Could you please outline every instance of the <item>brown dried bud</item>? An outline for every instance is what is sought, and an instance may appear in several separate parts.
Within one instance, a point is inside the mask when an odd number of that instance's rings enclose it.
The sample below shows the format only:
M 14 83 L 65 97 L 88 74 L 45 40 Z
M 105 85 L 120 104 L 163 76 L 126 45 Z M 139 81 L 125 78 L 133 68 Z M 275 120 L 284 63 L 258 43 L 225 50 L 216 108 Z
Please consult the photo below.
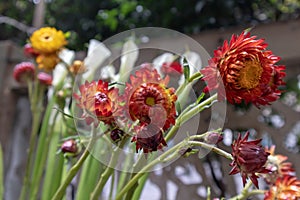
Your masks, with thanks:
M 123 137 L 124 135 L 124 131 L 123 131 L 119 129 L 115 129 L 111 131 L 110 134 L 111 140 L 115 142 L 119 142 Z

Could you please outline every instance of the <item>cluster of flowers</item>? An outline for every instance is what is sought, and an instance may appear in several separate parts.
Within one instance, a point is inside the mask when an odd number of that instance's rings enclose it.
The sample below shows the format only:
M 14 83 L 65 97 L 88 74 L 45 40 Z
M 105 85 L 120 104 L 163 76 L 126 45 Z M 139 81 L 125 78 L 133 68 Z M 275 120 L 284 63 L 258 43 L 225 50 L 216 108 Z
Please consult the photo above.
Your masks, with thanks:
M 150 64 L 144 64 L 130 76 L 121 93 L 119 88 L 107 80 L 87 81 L 79 87 L 79 92 L 73 95 L 78 107 L 82 110 L 82 116 L 88 125 L 98 126 L 101 122 L 108 128 L 112 141 L 117 142 L 126 137 L 131 137 L 131 141 L 136 143 L 136 152 L 142 149 L 145 154 L 156 151 L 168 145 L 164 137 L 169 128 L 176 124 L 177 113 L 176 108 L 177 95 L 174 88 L 168 87 L 169 79 L 168 74 L 176 73 L 183 74 L 183 69 L 179 62 L 164 63 L 161 67 L 164 77 Z M 232 104 L 251 103 L 258 107 L 266 105 L 278 99 L 281 93 L 280 87 L 284 84 L 285 66 L 275 64 L 281 59 L 266 49 L 267 45 L 263 39 L 257 39 L 249 33 L 244 32 L 238 36 L 233 35 L 230 42 L 225 41 L 223 45 L 214 52 L 214 57 L 209 60 L 209 65 L 199 71 L 203 76 L 202 80 L 206 81 L 207 85 L 203 92 L 217 91 L 219 101 L 226 99 Z M 265 194 L 265 199 L 300 199 L 300 181 L 296 177 L 290 162 L 286 162 L 287 157 L 274 153 L 274 147 L 266 149 L 260 144 L 261 140 L 248 141 L 248 132 L 244 137 L 240 135 L 232 144 L 232 169 L 230 174 L 241 173 L 244 186 L 248 177 L 258 189 L 258 176 L 264 177 L 270 188 Z M 65 35 L 53 28 L 46 27 L 35 31 L 30 38 L 30 44 L 25 46 L 26 54 L 34 57 L 39 69 L 50 73 L 60 61 L 59 53 L 67 43 Z M 34 64 L 27 62 L 23 62 L 15 67 L 14 76 L 17 81 L 32 79 L 36 74 L 36 68 Z M 82 61 L 74 61 L 72 65 L 68 68 L 70 73 L 77 74 L 87 70 Z M 73 151 L 77 148 L 71 140 L 61 146 L 64 152 Z M 46 82 L 49 86 L 51 81 Z M 38 75 L 38 79 L 42 78 Z
M 97 82 L 87 82 L 79 88 L 81 94 L 74 94 L 74 98 L 78 101 L 78 106 L 84 110 L 83 116 L 89 125 L 92 121 L 96 124 L 101 121 L 110 127 L 111 138 L 115 141 L 121 140 L 123 135 L 133 132 L 133 136 L 132 141 L 136 142 L 136 151 L 142 148 L 144 153 L 155 151 L 167 145 L 164 139 L 163 134 L 170 126 L 175 124 L 176 113 L 175 106 L 176 97 L 174 88 L 166 88 L 169 81 L 168 75 L 163 80 L 155 69 L 153 69 L 150 64 L 145 64 L 130 77 L 130 82 L 126 84 L 125 90 L 123 94 L 119 94 L 118 88 L 113 87 L 109 87 L 109 83 L 101 80 Z

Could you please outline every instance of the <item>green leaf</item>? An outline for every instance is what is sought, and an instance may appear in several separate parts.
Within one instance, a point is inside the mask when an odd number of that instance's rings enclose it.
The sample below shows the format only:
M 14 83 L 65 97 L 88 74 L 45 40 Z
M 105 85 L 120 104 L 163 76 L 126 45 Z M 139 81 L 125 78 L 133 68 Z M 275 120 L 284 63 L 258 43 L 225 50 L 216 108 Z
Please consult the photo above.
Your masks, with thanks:
M 64 158 L 63 154 L 56 154 L 57 149 L 57 145 L 59 142 L 60 138 L 60 134 L 58 133 L 54 133 L 54 134 L 51 141 L 48 154 L 47 166 L 45 171 L 45 175 L 42 193 L 42 200 L 46 200 L 51 199 L 61 182 L 64 168 Z
M 184 73 L 185 81 L 188 81 L 190 77 L 190 67 L 186 58 L 183 59 L 183 63 Z
M 83 165 L 78 185 L 76 196 L 76 200 L 80 200 L 85 199 L 90 196 L 90 195 L 96 186 L 96 185 L 101 173 L 104 171 L 105 167 L 102 163 L 93 156 L 89 156 Z M 94 147 L 96 152 L 97 152 L 101 153 L 101 149 L 103 146 L 104 140 L 98 140 Z M 105 153 L 107 152 L 102 152 Z
M 134 1 L 132 2 L 123 2 L 121 5 L 121 6 L 120 10 L 122 15 L 125 16 L 135 10 L 137 4 L 138 3 Z

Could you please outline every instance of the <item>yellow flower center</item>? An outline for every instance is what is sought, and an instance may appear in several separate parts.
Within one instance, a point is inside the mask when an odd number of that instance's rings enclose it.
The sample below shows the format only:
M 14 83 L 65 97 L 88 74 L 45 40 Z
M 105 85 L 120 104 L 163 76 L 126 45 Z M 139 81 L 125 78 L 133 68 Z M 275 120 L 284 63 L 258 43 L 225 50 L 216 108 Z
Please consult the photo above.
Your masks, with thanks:
M 239 74 L 238 82 L 241 87 L 242 88 L 247 89 L 251 89 L 257 87 L 259 83 L 263 70 L 259 61 L 255 60 L 249 60 L 244 62 L 244 68 L 242 68 L 239 72 L 240 76 Z
M 147 97 L 146 100 L 146 104 L 150 106 L 153 106 L 155 104 L 155 100 L 154 97 Z

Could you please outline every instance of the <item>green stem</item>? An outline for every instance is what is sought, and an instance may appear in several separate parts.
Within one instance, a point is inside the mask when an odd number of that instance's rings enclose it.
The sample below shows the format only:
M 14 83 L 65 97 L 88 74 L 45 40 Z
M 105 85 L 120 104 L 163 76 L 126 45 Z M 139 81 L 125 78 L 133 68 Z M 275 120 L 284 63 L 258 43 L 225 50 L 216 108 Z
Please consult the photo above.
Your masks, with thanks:
M 30 188 L 30 199 L 36 199 L 36 197 L 38 193 L 41 179 L 43 172 L 44 167 L 46 163 L 47 157 L 44 153 L 49 151 L 49 147 L 50 141 L 54 131 L 53 130 L 55 123 L 54 123 L 58 113 L 56 110 L 52 126 L 48 136 L 47 138 L 49 122 L 53 105 L 54 105 L 55 99 L 53 96 L 47 106 L 45 115 L 42 124 L 41 131 L 36 152 L 37 152 L 33 168 L 32 183 L 32 188 Z
M 91 194 L 97 183 L 100 176 L 105 169 L 105 165 L 100 162 L 95 157 L 91 156 L 90 155 L 86 161 L 85 161 L 80 174 L 80 178 L 79 183 L 77 188 L 76 199 L 76 200 L 80 200 L 85 199 Z M 101 156 L 105 156 L 107 152 L 103 150 L 103 146 L 105 141 L 101 140 L 98 140 L 95 145 L 94 148 L 94 152 L 98 152 Z
M 89 155 L 89 151 L 90 151 L 95 141 L 94 137 L 96 133 L 94 126 L 92 124 L 93 129 L 92 130 L 92 136 L 90 140 L 88 145 L 80 158 L 77 162 L 70 170 L 66 176 L 66 177 L 62 185 L 60 185 L 60 186 L 52 198 L 52 200 L 61 200 L 64 195 L 65 191 L 67 187 L 70 183 L 79 170 L 86 159 Z
M 216 99 L 217 101 L 217 94 L 215 94 L 211 96 L 207 99 L 197 105 L 188 111 L 184 113 L 184 114 L 180 116 L 180 124 L 182 124 L 184 123 L 203 110 L 207 107 L 211 105 Z
M 110 167 L 107 167 L 105 171 L 101 174 L 101 177 L 98 183 L 95 188 L 95 189 L 91 194 L 91 196 L 90 200 L 97 200 L 102 191 L 102 190 L 111 174 L 113 173 L 114 169 Z
M 194 107 L 192 108 L 188 107 L 187 109 L 189 109 L 188 111 L 184 110 L 178 117 L 174 126 L 172 126 L 172 127 L 168 133 L 165 138 L 166 141 L 168 141 L 175 135 L 177 131 L 183 123 L 184 123 L 203 110 L 213 103 L 217 98 L 217 94 L 213 94 L 215 95 L 209 97 L 209 98 L 202 102 L 198 104 Z
M 130 173 L 128 172 L 131 167 L 132 167 L 131 164 L 133 161 L 133 154 L 128 154 L 130 155 L 127 155 L 125 159 L 125 163 L 121 173 L 118 180 L 117 192 L 120 191 L 124 184 L 125 184 L 126 180 L 128 180 Z
M 231 154 L 217 147 L 203 142 L 197 141 L 188 141 L 188 145 L 189 144 L 193 146 L 199 146 L 209 150 L 211 150 L 216 153 L 230 160 L 233 160 L 233 158 Z
M 190 75 L 190 78 L 178 87 L 178 89 L 177 89 L 175 94 L 178 96 L 181 94 L 188 84 L 192 83 L 193 81 L 202 77 L 203 75 L 199 72 L 194 73 L 191 77 Z
M 59 142 L 61 137 L 61 133 L 64 132 L 65 128 L 64 129 L 63 124 L 58 124 L 56 125 L 60 127 L 53 131 L 55 131 L 52 137 L 49 145 L 49 149 L 47 153 L 47 164 L 45 168 L 45 174 L 44 176 L 42 185 L 43 187 L 41 191 L 41 200 L 47 200 L 51 199 L 51 198 L 59 187 L 63 179 L 64 167 L 64 163 L 65 159 L 62 153 L 57 154 L 57 145 Z
M 115 173 L 112 173 L 111 182 L 111 184 L 109 196 L 109 200 L 112 200 L 113 191 L 114 187 Z
M 105 170 L 101 175 L 100 179 L 96 186 L 94 190 L 91 194 L 90 200 L 97 200 L 103 189 L 107 181 L 111 175 L 114 171 L 114 168 L 110 166 L 115 166 L 116 163 L 118 158 L 118 148 L 114 151 L 113 151 L 109 164 Z M 119 146 L 119 148 L 122 148 L 128 139 L 124 138 Z
M 41 110 L 38 110 L 36 106 L 38 106 L 38 105 L 34 100 L 34 104 L 32 104 L 32 108 L 33 120 L 31 134 L 29 144 L 28 155 L 27 162 L 25 170 L 25 175 L 20 197 L 20 200 L 25 200 L 27 197 L 27 193 L 31 187 L 30 176 L 31 169 L 34 156 L 34 151 L 36 144 L 36 139 L 39 128 L 41 115 Z
M 252 186 L 252 182 L 250 181 L 249 180 L 239 195 L 236 196 L 229 199 L 230 200 L 245 200 L 249 197 L 253 195 L 262 194 L 263 194 L 267 191 L 263 190 L 255 190 L 249 191 L 250 187 Z
M 139 184 L 135 191 L 133 196 L 132 199 L 133 200 L 139 200 L 140 198 L 140 196 L 144 187 L 145 184 L 149 176 L 149 173 L 145 173 L 141 178 L 139 182 Z
M 200 146 L 207 149 L 211 150 L 231 160 L 233 159 L 231 154 L 228 153 L 212 145 L 207 144 L 202 142 L 194 141 L 188 141 L 192 138 L 195 138 L 195 136 L 192 136 L 188 138 L 188 139 L 181 142 L 176 145 L 165 152 L 154 160 L 146 165 L 141 169 L 139 173 L 135 174 L 119 193 L 116 198 L 116 200 L 121 200 L 126 193 L 134 186 L 135 186 L 136 182 L 154 166 L 159 163 L 168 161 L 177 156 L 178 156 L 178 152 L 184 147 L 188 146 L 189 147 L 196 146 Z M 206 133 L 202 134 L 205 135 Z
M 116 197 L 116 200 L 121 200 L 122 198 L 129 189 L 135 185 L 135 184 L 139 179 L 141 177 L 154 166 L 164 160 L 168 155 L 173 153 L 175 152 L 177 148 L 179 148 L 183 145 L 185 145 L 186 141 L 182 141 L 161 155 L 151 162 L 144 166 L 144 168 L 140 170 L 140 172 L 136 174 L 130 180 L 119 193 Z

